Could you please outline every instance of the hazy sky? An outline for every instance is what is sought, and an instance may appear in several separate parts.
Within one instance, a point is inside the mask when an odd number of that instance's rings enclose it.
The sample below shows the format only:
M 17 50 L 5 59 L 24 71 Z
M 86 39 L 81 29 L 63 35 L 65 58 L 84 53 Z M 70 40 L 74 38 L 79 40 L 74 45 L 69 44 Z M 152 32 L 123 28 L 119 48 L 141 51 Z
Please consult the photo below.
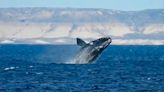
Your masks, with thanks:
M 107 9 L 124 10 L 135 10 L 152 9 L 164 9 L 164 0 L 0 0 L 0 8 L 13 7 L 47 7 L 64 8 L 102 8 Z

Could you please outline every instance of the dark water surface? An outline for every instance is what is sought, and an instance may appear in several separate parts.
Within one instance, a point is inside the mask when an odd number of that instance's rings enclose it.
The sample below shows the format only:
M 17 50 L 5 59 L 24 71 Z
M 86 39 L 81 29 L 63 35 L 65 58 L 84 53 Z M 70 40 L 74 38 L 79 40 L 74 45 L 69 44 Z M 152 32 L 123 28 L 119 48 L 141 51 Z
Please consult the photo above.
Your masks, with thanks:
M 81 47 L 70 45 L 0 45 L 0 92 L 164 92 L 164 46 L 109 46 L 103 53 L 96 63 L 92 64 L 84 64 L 80 65 L 76 64 L 64 64 L 70 61 L 79 49 Z

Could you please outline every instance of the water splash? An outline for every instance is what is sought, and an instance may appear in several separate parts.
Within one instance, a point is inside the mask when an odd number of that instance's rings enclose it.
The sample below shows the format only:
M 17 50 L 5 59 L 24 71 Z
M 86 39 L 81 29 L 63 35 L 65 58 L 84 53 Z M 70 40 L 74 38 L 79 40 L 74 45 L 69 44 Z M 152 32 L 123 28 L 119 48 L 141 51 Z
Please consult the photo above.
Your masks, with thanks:
M 76 55 L 72 58 L 69 60 L 67 60 L 69 61 L 65 63 L 68 64 L 87 64 L 93 57 L 88 55 L 90 54 L 87 52 L 89 52 L 89 48 L 85 48 L 87 49 L 83 49 L 83 51 L 81 51 L 78 53 L 76 54 L 78 55 Z

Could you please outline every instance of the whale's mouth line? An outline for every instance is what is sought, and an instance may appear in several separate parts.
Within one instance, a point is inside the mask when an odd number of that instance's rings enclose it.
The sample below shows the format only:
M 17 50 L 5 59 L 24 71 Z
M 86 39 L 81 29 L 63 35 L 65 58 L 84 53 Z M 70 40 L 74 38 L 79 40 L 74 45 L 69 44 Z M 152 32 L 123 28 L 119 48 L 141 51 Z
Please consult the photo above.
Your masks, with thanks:
M 108 39 L 107 41 L 106 41 L 102 44 L 103 48 L 107 47 L 111 42 L 112 41 Z

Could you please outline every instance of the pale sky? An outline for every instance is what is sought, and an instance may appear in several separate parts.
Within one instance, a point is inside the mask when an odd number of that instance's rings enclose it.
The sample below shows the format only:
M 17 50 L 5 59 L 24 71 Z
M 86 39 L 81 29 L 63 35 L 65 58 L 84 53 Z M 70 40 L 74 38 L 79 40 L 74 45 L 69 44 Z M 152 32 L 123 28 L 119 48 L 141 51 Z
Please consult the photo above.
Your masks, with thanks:
M 0 8 L 17 7 L 42 7 L 59 8 L 99 8 L 108 9 L 123 10 L 132 11 L 130 10 L 135 10 L 152 9 L 164 9 L 164 0 L 0 0 Z

